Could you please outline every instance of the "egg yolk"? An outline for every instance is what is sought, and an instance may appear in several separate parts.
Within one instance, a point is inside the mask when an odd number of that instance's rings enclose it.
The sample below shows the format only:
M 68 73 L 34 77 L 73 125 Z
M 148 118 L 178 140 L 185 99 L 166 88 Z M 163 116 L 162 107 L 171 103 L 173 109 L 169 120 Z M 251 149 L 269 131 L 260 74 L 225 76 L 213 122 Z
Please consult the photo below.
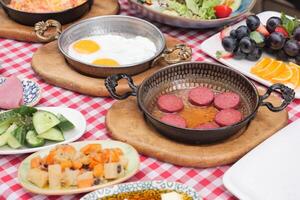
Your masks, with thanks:
M 97 65 L 99 65 L 109 67 L 116 67 L 121 65 L 116 61 L 116 60 L 108 58 L 99 58 L 101 59 L 96 59 L 95 62 L 94 60 L 92 64 Z
M 86 54 L 91 54 L 96 52 L 101 49 L 100 48 L 100 47 L 95 41 L 89 40 L 80 40 L 76 42 L 73 46 L 74 50 L 79 53 Z

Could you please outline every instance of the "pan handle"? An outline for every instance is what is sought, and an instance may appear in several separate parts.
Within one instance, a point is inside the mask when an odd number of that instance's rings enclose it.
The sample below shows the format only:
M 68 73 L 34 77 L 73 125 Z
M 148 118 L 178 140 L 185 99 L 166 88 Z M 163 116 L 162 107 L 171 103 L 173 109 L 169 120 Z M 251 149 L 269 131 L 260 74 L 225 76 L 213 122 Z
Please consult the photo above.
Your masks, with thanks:
M 90 10 L 94 2 L 94 0 L 88 0 L 89 10 Z
M 260 104 L 261 106 L 265 106 L 270 110 L 274 112 L 278 112 L 283 110 L 284 109 L 292 102 L 295 97 L 295 93 L 294 90 L 282 84 L 278 83 L 269 87 L 264 95 L 260 96 L 259 97 Z M 272 92 L 276 91 L 279 90 L 283 99 L 283 101 L 281 105 L 276 107 L 269 102 L 264 102 L 264 100 L 268 98 Z
M 186 61 L 190 61 L 192 57 L 192 48 L 185 44 L 178 44 L 171 48 L 166 48 L 161 55 L 160 55 L 153 60 L 151 64 L 151 67 L 153 67 L 158 61 L 162 59 L 168 64 L 174 64 Z M 176 50 L 177 52 L 176 57 L 174 54 L 174 57 L 171 57 L 171 53 L 172 55 Z
M 136 96 L 137 94 L 138 87 L 135 85 L 134 84 L 132 79 L 131 76 L 130 76 L 126 74 L 118 74 L 110 76 L 105 79 L 105 85 L 110 94 L 114 99 L 123 100 L 129 97 L 130 96 Z M 126 93 L 121 95 L 116 93 L 116 88 L 118 85 L 118 81 L 122 79 L 126 79 L 130 88 L 133 91 L 126 92 Z
M 50 19 L 45 22 L 43 21 L 39 22 L 34 25 L 34 30 L 36 35 L 41 42 L 50 42 L 56 40 L 62 32 L 62 25 L 58 21 Z M 45 33 L 50 27 L 54 27 L 56 28 L 55 33 L 52 34 L 48 36 L 45 35 Z

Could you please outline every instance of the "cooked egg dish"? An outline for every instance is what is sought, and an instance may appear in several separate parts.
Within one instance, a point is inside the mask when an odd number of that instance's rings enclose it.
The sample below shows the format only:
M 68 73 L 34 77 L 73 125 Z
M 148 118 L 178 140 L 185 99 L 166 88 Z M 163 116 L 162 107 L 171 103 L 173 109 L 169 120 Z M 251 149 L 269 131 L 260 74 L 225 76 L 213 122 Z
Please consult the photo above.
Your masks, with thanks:
M 71 57 L 84 63 L 107 67 L 116 67 L 121 66 L 128 65 L 141 62 L 146 60 L 154 56 L 157 50 L 155 44 L 149 39 L 141 36 L 137 36 L 132 38 L 126 38 L 122 36 L 116 35 L 97 35 L 83 38 L 74 42 L 70 45 L 68 49 L 68 53 Z

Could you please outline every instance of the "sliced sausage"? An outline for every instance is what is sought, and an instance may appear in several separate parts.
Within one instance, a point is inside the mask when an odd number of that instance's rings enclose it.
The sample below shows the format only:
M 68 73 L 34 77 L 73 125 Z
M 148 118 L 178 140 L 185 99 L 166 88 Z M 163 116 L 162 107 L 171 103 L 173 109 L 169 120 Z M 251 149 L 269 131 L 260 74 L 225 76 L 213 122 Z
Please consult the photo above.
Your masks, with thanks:
M 219 94 L 215 97 L 214 102 L 215 107 L 221 110 L 226 109 L 233 109 L 238 108 L 238 107 L 240 103 L 240 96 L 237 94 L 233 92 L 226 92 Z
M 227 126 L 235 124 L 241 121 L 242 119 L 242 115 L 240 111 L 233 109 L 225 109 L 218 112 L 215 117 L 215 122 L 221 126 Z
M 182 128 L 186 128 L 187 125 L 185 119 L 180 116 L 181 115 L 175 114 L 168 114 L 164 115 L 161 119 L 161 121 L 170 125 Z
M 195 129 L 205 130 L 208 129 L 215 129 L 221 127 L 219 125 L 214 122 L 210 122 L 210 123 L 201 124 L 195 127 Z
M 203 87 L 199 87 L 191 89 L 188 95 L 188 98 L 191 103 L 198 106 L 206 106 L 210 104 L 211 104 L 214 99 L 214 94 L 209 88 Z
M 157 102 L 158 106 L 158 107 L 161 111 L 170 113 L 175 112 L 177 112 L 183 109 L 184 105 L 182 99 L 178 97 L 175 95 L 170 94 L 166 94 L 159 97 Z

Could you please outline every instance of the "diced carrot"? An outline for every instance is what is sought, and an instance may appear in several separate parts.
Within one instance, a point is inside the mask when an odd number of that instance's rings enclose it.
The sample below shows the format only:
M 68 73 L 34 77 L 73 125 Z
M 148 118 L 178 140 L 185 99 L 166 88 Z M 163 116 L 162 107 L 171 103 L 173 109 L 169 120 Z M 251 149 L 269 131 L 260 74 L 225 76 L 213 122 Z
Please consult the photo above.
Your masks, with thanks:
M 93 179 L 83 179 L 85 180 L 81 180 L 77 182 L 78 189 L 79 188 L 91 187 L 93 183 Z
M 98 153 L 102 151 L 102 146 L 99 144 L 90 144 L 90 152 L 93 152 Z
M 87 145 L 80 150 L 80 151 L 86 155 L 92 153 L 90 152 L 94 152 L 97 153 L 102 151 L 102 146 L 99 144 L 89 144 Z
M 103 150 L 104 162 L 107 163 L 110 161 L 110 150 L 109 149 L 105 149 Z
M 54 158 L 56 154 L 56 150 L 51 150 L 47 157 L 46 158 L 46 164 L 50 165 L 53 164 L 54 164 Z
M 110 162 L 119 162 L 120 158 L 119 160 L 119 156 L 112 148 L 110 155 Z
M 120 156 L 124 154 L 122 150 L 119 148 L 114 148 L 113 150 Z
M 40 156 L 36 156 L 38 157 L 33 157 L 35 158 L 31 159 L 31 168 L 39 168 L 41 164 L 42 160 Z
M 89 165 L 89 167 L 91 170 L 94 169 L 95 166 L 99 164 L 98 162 L 93 159 L 92 159 Z
M 71 161 L 69 160 L 65 160 L 63 161 L 62 162 L 61 160 L 60 165 L 62 169 L 63 170 L 67 168 L 71 168 L 73 166 Z
M 85 146 L 79 150 L 84 154 L 87 155 L 89 151 L 90 146 L 88 145 Z
M 70 145 L 62 145 L 61 148 L 65 153 L 75 154 L 76 153 L 76 149 L 72 146 Z
M 82 168 L 83 164 L 79 161 L 72 161 L 72 166 L 74 169 L 78 169 Z
M 95 160 L 99 163 L 105 163 L 104 160 L 105 162 L 104 158 L 104 154 L 102 153 L 98 153 L 92 158 Z
M 104 175 L 104 165 L 103 164 L 99 164 L 95 166 L 93 170 L 93 175 L 96 177 L 103 177 Z

